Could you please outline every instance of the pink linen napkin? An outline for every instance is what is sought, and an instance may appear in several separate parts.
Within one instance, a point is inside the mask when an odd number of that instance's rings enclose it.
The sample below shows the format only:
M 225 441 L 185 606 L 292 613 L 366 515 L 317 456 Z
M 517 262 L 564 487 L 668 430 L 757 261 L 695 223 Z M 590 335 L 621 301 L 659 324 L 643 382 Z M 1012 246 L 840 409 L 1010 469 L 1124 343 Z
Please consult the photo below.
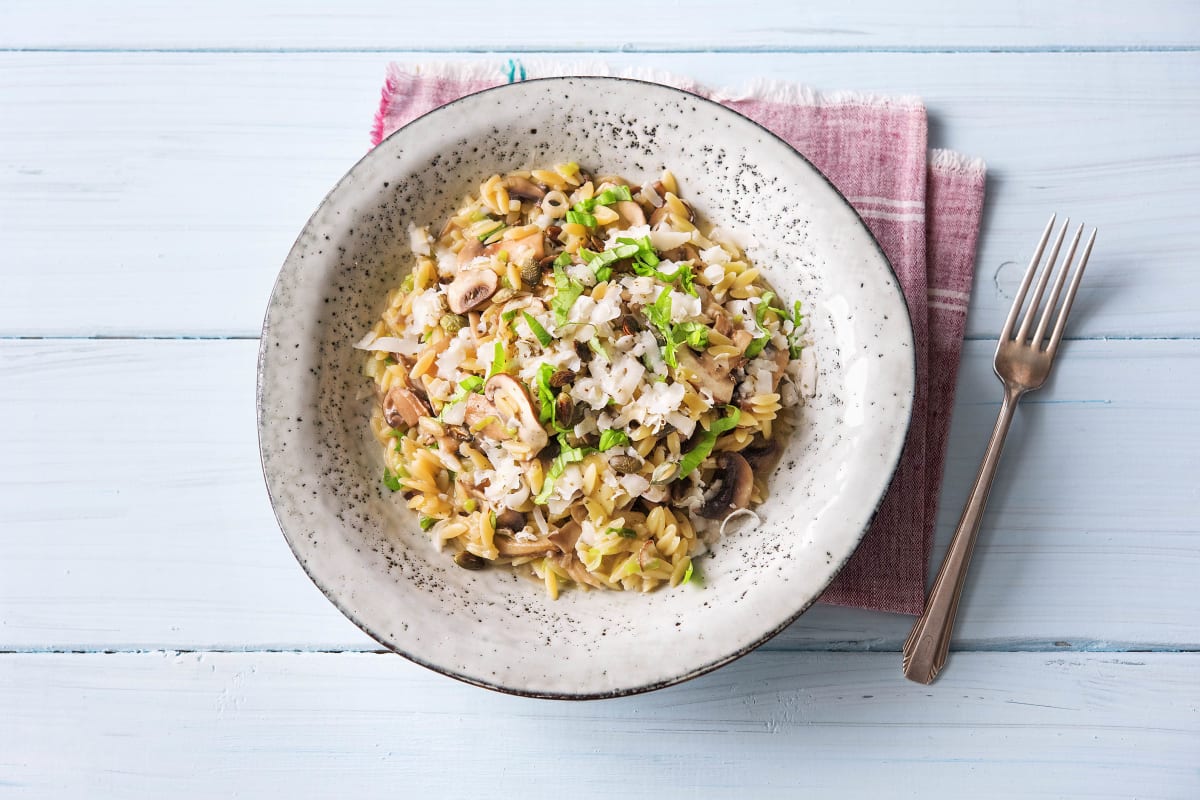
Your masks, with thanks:
M 984 164 L 948 151 L 928 151 L 926 110 L 918 98 L 888 98 L 849 93 L 822 94 L 797 86 L 762 83 L 737 94 L 710 90 L 675 76 L 639 73 L 631 75 L 681 88 L 718 101 L 774 131 L 812 161 L 850 201 L 881 244 L 899 278 L 909 306 L 918 357 L 914 413 L 900 467 L 872 525 L 854 556 L 821 598 L 823 602 L 917 615 L 922 609 L 951 412 L 973 273 L 974 253 L 984 195 Z M 525 65 L 510 59 L 505 67 L 479 64 L 390 65 L 371 137 L 372 145 L 415 118 L 463 95 L 530 77 L 611 74 L 605 65 Z

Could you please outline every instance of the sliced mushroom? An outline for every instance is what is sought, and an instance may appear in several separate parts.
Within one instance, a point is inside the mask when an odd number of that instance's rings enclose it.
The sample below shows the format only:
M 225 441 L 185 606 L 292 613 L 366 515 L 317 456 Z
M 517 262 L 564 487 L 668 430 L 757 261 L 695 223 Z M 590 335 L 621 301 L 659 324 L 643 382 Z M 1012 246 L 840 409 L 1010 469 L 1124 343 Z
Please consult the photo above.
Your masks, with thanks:
M 566 523 L 557 531 L 547 537 L 549 541 L 555 544 L 563 554 L 568 554 L 573 553 L 582 532 L 582 526 L 577 522 L 573 520 Z
M 545 195 L 545 190 L 535 184 L 531 181 L 522 177 L 510 175 L 504 179 L 504 184 L 509 194 L 512 196 L 528 200 L 541 200 Z
M 772 372 L 772 392 L 778 391 L 779 385 L 785 373 L 790 360 L 790 355 L 788 351 L 784 349 L 776 349 L 773 355 L 775 363 L 775 367 Z
M 387 393 L 383 402 L 383 410 L 385 421 L 393 428 L 397 428 L 401 425 L 416 426 L 421 416 L 431 416 L 432 412 L 424 401 L 409 389 L 395 385 Z
M 515 540 L 506 536 L 498 536 L 493 540 L 498 552 L 501 556 L 518 557 L 546 555 L 558 551 L 558 546 L 546 539 L 541 539 L 525 542 Z
M 641 226 L 646 224 L 646 218 L 644 212 L 638 204 L 632 201 L 620 201 L 611 206 L 625 224 L 625 227 Z
M 675 262 L 690 261 L 694 263 L 700 260 L 699 250 L 690 242 L 665 252 L 662 254 L 664 258 Z
M 666 222 L 667 215 L 669 212 L 669 208 L 665 203 L 654 210 L 648 222 L 653 229 L 657 229 Z
M 450 310 L 457 314 L 463 314 L 481 305 L 494 295 L 499 285 L 498 276 L 490 268 L 462 270 L 446 288 L 446 295 Z
M 744 353 L 747 348 L 755 337 L 748 331 L 743 328 L 734 332 L 732 336 L 733 345 L 738 349 L 738 351 Z
M 516 429 L 518 440 L 527 447 L 531 456 L 539 451 L 548 443 L 548 437 L 542 427 L 527 390 L 516 378 L 504 373 L 499 373 L 489 378 L 484 388 L 484 396 L 500 413 L 502 420 L 508 423 L 506 427 Z
M 526 524 L 526 520 L 525 515 L 520 512 L 513 509 L 507 509 L 497 514 L 495 526 L 497 531 L 506 530 L 514 532 L 523 530 Z
M 539 231 L 519 238 L 507 240 L 503 239 L 484 248 L 483 253 L 487 255 L 494 255 L 502 251 L 507 253 L 509 261 L 514 263 L 523 264 L 529 261 L 540 261 L 545 254 L 543 233 Z
M 725 451 L 720 454 L 717 461 L 721 483 L 719 490 L 697 512 L 702 516 L 712 519 L 723 519 L 734 511 L 748 507 L 753 489 L 753 471 L 748 461 L 740 454 L 736 452 Z
M 754 470 L 760 471 L 768 467 L 778 454 L 778 443 L 772 439 L 764 439 L 750 445 L 740 452 Z
M 496 407 L 482 395 L 477 393 L 473 393 L 468 396 L 464 413 L 464 423 L 470 432 L 497 441 L 502 441 L 508 438 L 508 434 L 499 411 Z
M 679 367 L 686 373 L 684 377 L 698 389 L 707 388 L 712 394 L 715 401 L 722 404 L 730 403 L 735 387 L 735 382 L 730 373 L 730 364 L 716 361 L 711 356 L 696 353 L 687 347 L 680 347 L 677 352 Z
M 464 244 L 457 254 L 458 264 L 463 265 L 469 263 L 476 258 L 484 254 L 484 248 L 481 242 L 477 238 L 471 237 Z

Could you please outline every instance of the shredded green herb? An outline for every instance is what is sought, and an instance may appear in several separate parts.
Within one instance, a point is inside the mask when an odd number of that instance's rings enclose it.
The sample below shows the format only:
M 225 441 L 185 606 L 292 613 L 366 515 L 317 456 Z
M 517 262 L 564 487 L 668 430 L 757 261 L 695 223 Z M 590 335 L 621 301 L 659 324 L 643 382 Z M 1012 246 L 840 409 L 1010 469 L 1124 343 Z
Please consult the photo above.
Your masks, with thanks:
M 585 287 L 579 282 L 568 276 L 562 266 L 556 263 L 554 267 L 556 294 L 551 301 L 550 305 L 555 314 L 555 319 L 558 325 L 563 325 L 567 323 L 570 310 L 578 298 L 583 294 Z
M 555 340 L 538 321 L 537 319 L 527 312 L 522 311 L 522 316 L 539 342 L 544 347 L 548 346 Z
M 602 432 L 600 436 L 598 448 L 600 452 L 606 452 L 614 447 L 628 445 L 631 443 L 629 436 L 623 431 L 615 429 L 607 429 Z
M 393 492 L 401 490 L 401 485 L 398 476 L 388 468 L 385 468 L 383 475 L 383 481 L 386 487 Z
M 725 409 L 728 415 L 714 421 L 709 429 L 702 434 L 696 446 L 681 458 L 677 478 L 685 477 L 698 467 L 711 453 L 719 436 L 734 428 L 740 420 L 741 412 L 736 406 L 726 405 Z
M 685 585 L 692 581 L 694 573 L 694 562 L 689 561 L 689 564 L 679 585 Z
M 623 538 L 637 538 L 637 533 L 633 529 L 626 527 L 610 527 L 606 529 L 606 534 L 615 534 Z
M 419 515 L 418 522 L 420 527 L 423 531 L 427 531 L 435 525 L 437 521 L 435 518 L 424 515 Z
M 682 343 L 686 343 L 696 351 L 702 351 L 707 348 L 709 339 L 709 328 L 702 323 L 691 321 L 685 321 L 676 326 L 672 337 Z
M 493 358 L 491 366 L 488 373 L 489 378 L 499 373 L 504 372 L 507 364 L 503 344 L 498 340 L 494 344 Z
M 519 312 L 519 309 L 510 309 L 502 312 L 501 316 L 502 320 L 506 323 L 511 323 L 516 316 Z
M 563 267 L 572 263 L 572 258 L 570 253 L 564 251 L 557 256 L 553 262 L 553 266 L 558 267 Z
M 798 299 L 794 304 L 792 316 L 793 328 L 792 332 L 788 335 L 789 347 L 789 354 L 790 358 L 795 359 L 800 357 L 802 349 L 800 342 L 800 331 L 803 318 L 801 310 L 801 303 Z
M 591 228 L 597 227 L 598 223 L 594 215 L 588 212 L 576 210 L 574 208 L 566 212 L 566 221 L 569 223 L 576 223 Z
M 610 279 L 612 274 L 612 264 L 619 260 L 635 256 L 638 252 L 638 246 L 626 243 L 610 249 L 597 253 L 585 248 L 579 250 L 580 257 L 594 270 L 598 281 L 606 281 Z
M 754 310 L 754 319 L 759 328 L 764 331 L 763 335 L 752 340 L 744 354 L 746 358 L 753 358 L 759 355 L 771 338 L 765 331 L 764 321 L 770 302 L 775 296 L 773 292 L 768 291 L 764 294 Z
M 570 446 L 565 435 L 559 434 L 560 452 L 546 472 L 542 489 L 534 499 L 535 503 L 543 505 L 547 502 L 553 490 L 555 481 L 562 475 L 568 465 L 581 461 L 588 455 L 597 451 L 593 448 L 578 448 Z

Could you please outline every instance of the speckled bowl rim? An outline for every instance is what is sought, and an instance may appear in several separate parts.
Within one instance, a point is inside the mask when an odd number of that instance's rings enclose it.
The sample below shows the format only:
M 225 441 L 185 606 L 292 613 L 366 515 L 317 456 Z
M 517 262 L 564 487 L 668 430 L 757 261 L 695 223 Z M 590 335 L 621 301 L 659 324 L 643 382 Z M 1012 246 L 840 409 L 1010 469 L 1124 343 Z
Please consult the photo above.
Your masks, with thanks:
M 305 234 L 329 199 L 365 161 L 375 156 L 378 145 L 359 158 L 324 196 L 297 236 L 273 284 L 262 323 L 256 369 L 256 413 L 260 463 L 273 514 L 288 546 L 310 580 L 344 616 L 383 647 L 413 663 L 464 683 L 505 694 L 536 699 L 569 700 L 602 700 L 637 695 L 690 681 L 736 661 L 772 639 L 793 623 L 813 605 L 838 576 L 855 553 L 877 517 L 904 455 L 915 404 L 909 403 L 902 427 L 901 444 L 889 469 L 890 477 L 877 498 L 870 516 L 857 534 L 854 546 L 830 574 L 829 579 L 795 613 L 756 640 L 727 655 L 671 678 L 612 691 L 575 693 L 530 691 L 496 684 L 434 664 L 389 643 L 348 608 L 339 597 L 315 576 L 298 550 L 273 493 L 264 458 L 263 432 L 268 423 L 263 414 L 263 378 L 268 352 L 268 324 L 284 269 L 303 240 Z M 429 111 L 393 131 L 384 141 L 402 133 L 415 122 L 482 95 L 506 91 L 523 84 L 580 79 L 647 85 L 669 90 L 706 105 L 721 114 L 730 115 L 753 125 L 784 146 L 826 183 L 838 200 L 850 210 L 890 273 L 890 283 L 914 341 L 915 337 L 908 305 L 893 265 L 872 231 L 845 196 L 816 165 L 784 139 L 754 120 L 709 98 L 679 88 L 632 78 L 609 76 L 566 76 L 530 79 L 473 92 Z M 910 360 L 908 392 L 915 395 L 917 360 L 914 353 Z

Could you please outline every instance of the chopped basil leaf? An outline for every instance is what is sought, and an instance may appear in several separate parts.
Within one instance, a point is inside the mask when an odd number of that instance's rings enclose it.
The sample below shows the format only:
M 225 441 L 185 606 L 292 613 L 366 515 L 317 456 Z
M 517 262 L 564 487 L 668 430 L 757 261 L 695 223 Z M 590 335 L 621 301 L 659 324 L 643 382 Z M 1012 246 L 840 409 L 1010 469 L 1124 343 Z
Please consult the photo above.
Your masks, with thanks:
M 535 503 L 544 505 L 552 493 L 555 481 L 562 475 L 568 465 L 581 461 L 589 454 L 596 452 L 594 448 L 576 448 L 569 445 L 564 435 L 559 435 L 560 453 L 554 460 L 546 473 L 542 489 L 534 499 Z
M 539 322 L 530 313 L 522 311 L 522 316 L 539 342 L 544 347 L 549 346 L 554 340 L 553 338 Z
M 393 492 L 401 490 L 401 485 L 398 476 L 386 467 L 383 474 L 383 481 L 386 487 Z
M 559 267 L 567 266 L 572 263 L 572 258 L 570 253 L 566 252 L 561 252 L 555 259 L 552 266 Z
M 694 562 L 690 561 L 689 562 L 688 566 L 680 583 L 680 585 L 686 585 L 693 579 L 694 571 Z
M 601 357 L 607 362 L 612 362 L 606 350 L 601 343 L 598 336 L 593 336 L 588 342 L 589 348 L 595 353 Z
M 685 321 L 675 327 L 675 338 L 679 338 L 695 350 L 702 351 L 708 346 L 709 334 L 709 328 L 702 323 Z
M 497 374 L 505 371 L 506 365 L 506 358 L 502 342 L 498 340 L 494 344 L 493 358 L 491 366 L 488 373 L 489 378 Z
M 627 434 L 620 430 L 614 429 L 607 429 L 602 432 L 600 436 L 598 448 L 600 452 L 605 452 L 613 447 L 626 445 L 630 444 L 631 440 Z
M 615 534 L 623 538 L 637 538 L 637 533 L 633 529 L 626 527 L 610 527 L 606 529 L 606 534 Z
M 578 224 L 591 228 L 597 227 L 598 223 L 594 215 L 585 211 L 578 211 L 573 209 L 566 212 L 566 222 Z
M 754 310 L 754 319 L 759 328 L 764 330 L 764 334 L 752 340 L 746 349 L 744 354 L 746 358 L 753 358 L 759 355 L 770 340 L 770 335 L 765 332 L 764 321 L 770 302 L 775 296 L 773 292 L 768 291 L 761 298 Z
M 435 525 L 437 521 L 435 518 L 424 515 L 419 515 L 418 522 L 420 527 L 423 531 L 427 531 Z
M 730 405 L 725 406 L 728 416 L 715 420 L 709 429 L 703 433 L 695 447 L 683 456 L 679 463 L 679 470 L 676 477 L 681 478 L 685 477 L 698 467 L 712 451 L 719 436 L 735 427 L 740 419 L 741 413 L 737 407 Z
M 484 385 L 483 379 L 478 376 L 472 375 L 462 380 L 459 384 L 461 388 L 470 392 L 478 392 L 482 390 Z
M 502 320 L 507 323 L 511 323 L 516 316 L 520 311 L 517 309 L 510 309 L 503 312 L 501 315 Z
M 562 266 L 556 264 L 554 268 L 555 285 L 557 292 L 550 304 L 555 314 L 555 319 L 558 325 L 563 325 L 567 323 L 570 309 L 578 298 L 583 292 L 585 287 L 579 282 L 568 276 Z
M 800 357 L 802 349 L 800 342 L 800 328 L 803 317 L 801 310 L 801 303 L 798 299 L 794 305 L 792 317 L 793 326 L 793 330 L 788 338 L 789 342 L 789 357 L 795 359 Z
M 534 383 L 540 407 L 539 414 L 539 421 L 544 424 L 553 420 L 555 405 L 555 400 L 549 381 L 555 370 L 552 365 L 544 363 L 539 366 Z

